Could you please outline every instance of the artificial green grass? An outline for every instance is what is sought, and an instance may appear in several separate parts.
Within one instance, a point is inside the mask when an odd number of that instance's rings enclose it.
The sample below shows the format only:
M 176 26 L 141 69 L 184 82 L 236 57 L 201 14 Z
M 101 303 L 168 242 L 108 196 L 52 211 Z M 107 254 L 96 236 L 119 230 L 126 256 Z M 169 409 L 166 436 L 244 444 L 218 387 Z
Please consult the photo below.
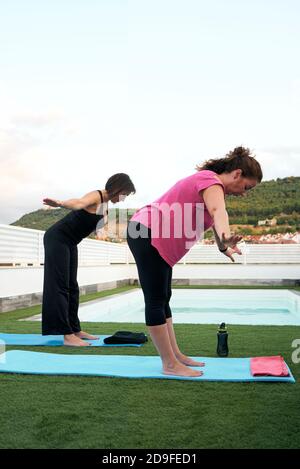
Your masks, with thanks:
M 283 355 L 296 379 L 296 384 L 272 383 L 226 383 L 173 381 L 148 379 L 142 380 L 113 378 L 0 374 L 1 423 L 0 448 L 170 448 L 300 448 L 300 423 L 299 419 L 300 399 L 300 364 L 293 364 L 291 358 L 293 350 L 291 346 L 293 339 L 300 339 L 300 328 L 296 326 L 229 326 L 230 357 L 242 357 L 262 355 Z M 178 324 L 174 327 L 181 350 L 190 355 L 215 356 L 217 327 L 213 325 Z M 56 353 L 75 354 L 114 354 L 153 355 L 157 353 L 150 341 L 139 349 L 125 348 L 112 349 L 104 348 L 22 347 L 7 347 L 7 349 L 20 349 Z M 40 332 L 40 323 L 17 321 L 18 313 L 0 314 L 0 332 Z M 83 323 L 82 328 L 90 332 L 108 334 L 118 330 L 146 331 L 145 324 Z M 38 313 L 31 308 L 26 316 Z

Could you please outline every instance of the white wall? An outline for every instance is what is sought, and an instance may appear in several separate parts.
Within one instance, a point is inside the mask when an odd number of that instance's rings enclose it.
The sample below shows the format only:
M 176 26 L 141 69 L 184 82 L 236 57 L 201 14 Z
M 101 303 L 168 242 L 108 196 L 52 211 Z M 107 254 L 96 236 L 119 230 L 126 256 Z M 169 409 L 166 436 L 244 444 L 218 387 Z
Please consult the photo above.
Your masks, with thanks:
M 178 265 L 173 268 L 173 279 L 190 279 L 202 281 L 209 280 L 240 280 L 244 279 L 263 280 L 296 280 L 300 278 L 299 266 L 295 265 L 251 265 L 232 264 L 228 265 Z M 43 288 L 43 267 L 38 267 L 16 268 L 11 267 L 9 268 L 0 268 L 0 298 L 42 292 Z M 80 267 L 78 271 L 78 281 L 80 286 L 97 284 L 126 279 L 138 279 L 137 270 L 135 265 L 117 265 L 115 266 L 100 266 Z

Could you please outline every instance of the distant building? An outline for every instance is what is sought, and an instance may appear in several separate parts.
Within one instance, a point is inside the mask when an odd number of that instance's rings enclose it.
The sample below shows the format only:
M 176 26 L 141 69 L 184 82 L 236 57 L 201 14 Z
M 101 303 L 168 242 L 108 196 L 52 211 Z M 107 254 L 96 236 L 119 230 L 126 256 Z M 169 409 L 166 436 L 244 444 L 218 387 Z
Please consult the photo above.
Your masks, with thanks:
M 259 220 L 258 222 L 258 226 L 276 226 L 277 224 L 277 220 L 276 218 L 272 218 L 272 219 Z

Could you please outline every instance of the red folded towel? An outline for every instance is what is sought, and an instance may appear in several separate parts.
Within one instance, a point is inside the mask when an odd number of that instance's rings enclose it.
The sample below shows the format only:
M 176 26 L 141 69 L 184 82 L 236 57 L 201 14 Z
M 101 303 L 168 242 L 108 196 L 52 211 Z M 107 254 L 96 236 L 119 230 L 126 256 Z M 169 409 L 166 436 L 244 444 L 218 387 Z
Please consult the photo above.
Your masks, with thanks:
M 250 364 L 251 374 L 254 376 L 289 376 L 289 372 L 284 360 L 282 356 L 272 356 L 268 357 L 255 357 L 250 359 Z

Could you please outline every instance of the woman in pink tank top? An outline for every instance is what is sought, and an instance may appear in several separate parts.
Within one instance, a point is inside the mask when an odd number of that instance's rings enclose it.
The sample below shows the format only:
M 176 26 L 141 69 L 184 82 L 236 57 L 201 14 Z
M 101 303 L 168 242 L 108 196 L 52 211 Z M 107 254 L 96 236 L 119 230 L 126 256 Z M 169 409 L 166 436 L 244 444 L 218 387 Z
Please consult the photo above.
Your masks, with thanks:
M 153 342 L 162 360 L 163 374 L 191 377 L 200 376 L 204 373 L 189 367 L 205 366 L 203 362 L 196 362 L 182 353 L 178 346 L 173 328 L 172 315 L 169 303 L 171 296 L 172 267 L 183 257 L 200 238 L 206 230 L 212 227 L 219 250 L 234 262 L 233 254 L 242 254 L 237 245 L 242 238 L 231 233 L 225 202 L 225 195 L 241 196 L 261 182 L 263 175 L 259 164 L 248 148 L 237 147 L 223 158 L 209 160 L 197 168 L 197 172 L 177 182 L 165 194 L 136 212 L 128 223 L 127 238 L 128 244 L 136 262 L 141 286 L 144 294 L 146 323 Z

